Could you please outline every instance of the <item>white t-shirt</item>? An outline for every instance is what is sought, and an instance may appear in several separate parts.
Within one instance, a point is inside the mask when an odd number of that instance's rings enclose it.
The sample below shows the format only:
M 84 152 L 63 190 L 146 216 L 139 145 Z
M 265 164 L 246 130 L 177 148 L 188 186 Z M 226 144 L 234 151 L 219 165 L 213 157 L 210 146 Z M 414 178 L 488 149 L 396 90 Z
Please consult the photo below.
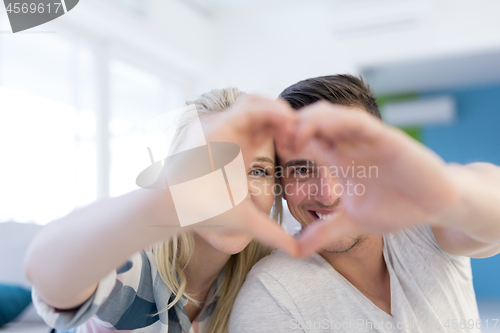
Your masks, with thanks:
M 250 272 L 235 302 L 230 321 L 230 332 L 365 332 L 480 332 L 480 323 L 472 280 L 470 258 L 448 254 L 438 246 L 430 226 L 424 225 L 383 236 L 383 255 L 390 274 L 391 298 L 391 315 L 377 307 L 329 264 L 324 258 L 317 254 L 308 259 L 292 259 L 281 251 L 275 251 L 257 263 Z

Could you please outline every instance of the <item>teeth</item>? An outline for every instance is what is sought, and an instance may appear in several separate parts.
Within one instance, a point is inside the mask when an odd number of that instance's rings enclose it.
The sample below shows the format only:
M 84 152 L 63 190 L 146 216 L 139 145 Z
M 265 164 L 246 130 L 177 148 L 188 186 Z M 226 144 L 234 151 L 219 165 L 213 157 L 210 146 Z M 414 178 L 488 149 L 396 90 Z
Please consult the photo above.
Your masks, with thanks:
M 316 216 L 320 219 L 322 220 L 326 220 L 328 216 L 327 214 L 322 214 L 318 212 L 315 212 Z

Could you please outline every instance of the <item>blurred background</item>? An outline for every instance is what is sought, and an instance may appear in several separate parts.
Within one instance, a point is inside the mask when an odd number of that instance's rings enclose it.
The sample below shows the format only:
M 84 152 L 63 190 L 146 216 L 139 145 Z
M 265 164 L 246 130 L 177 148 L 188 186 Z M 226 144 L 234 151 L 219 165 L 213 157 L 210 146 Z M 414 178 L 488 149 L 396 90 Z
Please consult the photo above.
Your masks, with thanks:
M 500 2 L 493 0 L 285 0 L 83 0 L 70 12 L 55 21 L 12 35 L 4 7 L 0 10 L 0 281 L 30 286 L 22 274 L 22 258 L 28 243 L 41 226 L 95 200 L 123 194 L 136 188 L 135 177 L 144 165 L 129 154 L 133 129 L 150 118 L 182 106 L 189 100 L 210 89 L 231 86 L 275 98 L 286 86 L 310 77 L 340 73 L 361 74 L 374 90 L 386 121 L 403 129 L 448 161 L 462 163 L 482 161 L 500 164 Z M 500 256 L 472 261 L 475 288 L 483 320 L 500 318 Z M 288 215 L 287 227 L 293 230 L 296 226 Z

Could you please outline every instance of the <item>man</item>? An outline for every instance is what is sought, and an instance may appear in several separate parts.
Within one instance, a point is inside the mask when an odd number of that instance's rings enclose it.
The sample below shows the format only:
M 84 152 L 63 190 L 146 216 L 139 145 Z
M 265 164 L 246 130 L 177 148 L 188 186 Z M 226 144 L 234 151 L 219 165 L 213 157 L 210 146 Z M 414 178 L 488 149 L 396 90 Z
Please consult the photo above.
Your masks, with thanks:
M 301 243 L 304 251 L 321 248 L 318 253 L 307 259 L 293 259 L 278 250 L 260 261 L 249 274 L 235 302 L 230 323 L 230 332 L 287 332 L 292 331 L 315 332 L 333 331 L 348 332 L 479 332 L 481 327 L 472 281 L 470 258 L 482 258 L 500 253 L 500 168 L 485 163 L 463 166 L 447 165 L 436 155 L 401 132 L 382 123 L 377 105 L 367 86 L 359 79 L 347 74 L 314 78 L 299 82 L 286 89 L 280 96 L 299 112 L 300 121 L 296 136 L 304 148 L 299 151 L 277 151 L 283 174 L 281 181 L 290 212 L 302 225 Z

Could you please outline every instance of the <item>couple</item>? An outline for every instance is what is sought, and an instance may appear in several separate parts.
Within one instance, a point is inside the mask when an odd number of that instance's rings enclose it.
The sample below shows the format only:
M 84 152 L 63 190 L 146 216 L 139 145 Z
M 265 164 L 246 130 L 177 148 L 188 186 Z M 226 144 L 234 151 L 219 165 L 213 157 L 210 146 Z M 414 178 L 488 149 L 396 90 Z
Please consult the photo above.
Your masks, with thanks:
M 48 324 L 57 331 L 86 332 L 274 332 L 303 331 L 384 332 L 479 331 L 480 323 L 473 289 L 469 258 L 487 257 L 500 253 L 500 170 L 490 164 L 447 165 L 431 152 L 399 131 L 382 124 L 375 100 L 362 80 L 345 74 L 304 80 L 286 89 L 277 101 L 254 96 L 244 96 L 235 89 L 213 91 L 192 102 L 200 114 L 207 142 L 236 142 L 243 152 L 250 195 L 234 208 L 218 216 L 181 229 L 169 190 L 138 190 L 122 196 L 94 203 L 47 225 L 32 243 L 25 261 L 25 272 L 34 285 L 33 297 L 36 308 Z M 293 215 L 304 227 L 297 240 L 287 235 L 279 225 L 282 211 L 281 193 Z M 185 114 L 174 140 L 180 142 L 189 136 L 193 114 Z M 333 167 L 370 170 L 375 165 L 377 174 L 333 173 Z M 361 195 L 335 190 L 350 184 L 364 190 Z M 284 191 L 265 190 L 279 184 Z

